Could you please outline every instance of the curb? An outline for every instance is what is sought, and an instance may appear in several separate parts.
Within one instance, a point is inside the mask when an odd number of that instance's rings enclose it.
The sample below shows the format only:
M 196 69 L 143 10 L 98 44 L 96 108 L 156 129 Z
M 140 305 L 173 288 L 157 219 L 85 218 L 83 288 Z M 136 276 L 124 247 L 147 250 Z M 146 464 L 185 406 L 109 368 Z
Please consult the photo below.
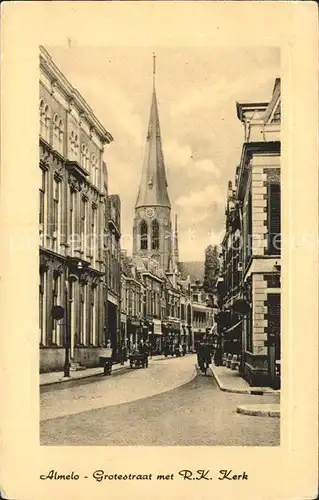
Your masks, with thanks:
M 259 416 L 263 417 L 280 418 L 280 408 L 279 410 L 271 409 L 266 410 L 262 409 L 252 408 L 251 409 L 246 406 L 238 406 L 237 409 L 237 413 L 238 413 L 251 416 Z
M 130 367 L 123 367 L 119 368 L 112 373 L 110 374 L 112 375 L 105 376 L 103 372 L 93 373 L 79 377 L 73 377 L 62 379 L 41 383 L 39 384 L 40 390 L 43 386 L 44 387 L 54 386 L 62 384 L 66 384 L 70 382 L 80 382 L 80 381 L 95 377 L 98 378 L 102 378 L 100 377 L 106 378 L 109 376 L 114 376 L 124 371 L 128 371 Z
M 274 390 L 270 390 L 266 388 L 261 388 L 255 389 L 257 388 L 238 389 L 234 389 L 223 385 L 214 370 L 210 368 L 212 374 L 217 383 L 218 386 L 221 391 L 226 392 L 240 394 L 261 395 L 273 395 L 275 394 L 280 395 L 280 390 L 276 391 Z

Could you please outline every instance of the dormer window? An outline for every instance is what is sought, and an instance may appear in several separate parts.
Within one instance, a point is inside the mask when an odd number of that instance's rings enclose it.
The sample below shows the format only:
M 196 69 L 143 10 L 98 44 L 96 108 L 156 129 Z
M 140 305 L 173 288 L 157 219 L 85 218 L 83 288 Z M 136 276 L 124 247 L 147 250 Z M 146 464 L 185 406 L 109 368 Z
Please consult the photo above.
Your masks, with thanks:
M 148 183 L 149 190 L 150 189 L 152 189 L 153 185 L 153 180 L 151 176 Z

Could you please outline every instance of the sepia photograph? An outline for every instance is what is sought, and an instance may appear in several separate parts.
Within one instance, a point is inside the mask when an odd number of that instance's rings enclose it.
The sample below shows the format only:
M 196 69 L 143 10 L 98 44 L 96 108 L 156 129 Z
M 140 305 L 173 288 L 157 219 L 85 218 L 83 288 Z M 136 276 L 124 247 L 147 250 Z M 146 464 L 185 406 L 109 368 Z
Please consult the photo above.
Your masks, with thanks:
M 69 37 L 67 46 L 39 46 L 39 323 L 40 445 L 64 446 L 280 446 L 281 337 L 281 83 L 279 47 L 80 47 Z
M 318 497 L 318 178 L 318 22 L 315 2 L 211 1 L 134 1 L 102 2 L 3 2 L 1 24 L 1 161 L 0 206 L 1 250 L 0 291 L 1 343 L 0 498 L 4 500 L 109 499 L 196 500 L 213 499 L 309 499 Z

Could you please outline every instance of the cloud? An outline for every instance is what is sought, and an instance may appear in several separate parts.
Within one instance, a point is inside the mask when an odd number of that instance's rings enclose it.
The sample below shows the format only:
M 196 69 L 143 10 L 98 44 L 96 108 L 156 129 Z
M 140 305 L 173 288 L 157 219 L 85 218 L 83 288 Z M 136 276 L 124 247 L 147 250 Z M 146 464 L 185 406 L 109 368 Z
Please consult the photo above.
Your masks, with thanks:
M 205 232 L 204 234 L 201 234 L 194 228 L 187 231 L 180 232 L 179 237 L 180 257 L 181 261 L 193 261 L 200 260 L 204 261 L 205 255 L 205 250 L 208 245 L 220 245 L 224 234 L 223 230 L 219 232 L 219 231 L 210 230 Z
M 218 178 L 220 177 L 220 171 L 212 159 L 207 157 L 203 158 L 197 158 L 195 157 L 191 144 L 182 145 L 176 140 L 170 140 L 163 143 L 163 150 L 165 161 L 170 170 L 175 170 L 182 169 L 185 176 L 193 178 L 194 177 L 200 176 L 204 173 L 211 174 Z
M 250 75 L 249 84 L 247 88 L 247 74 L 238 75 L 236 79 L 230 80 L 226 75 L 223 77 L 221 76 L 213 83 L 204 87 L 200 86 L 192 88 L 171 106 L 170 112 L 172 117 L 180 115 L 181 113 L 191 115 L 193 109 L 200 108 L 213 108 L 216 104 L 220 105 L 220 103 L 229 99 L 233 96 L 238 96 L 239 100 L 243 99 L 247 96 L 247 90 L 249 90 L 250 101 L 255 98 L 252 93 L 254 89 L 257 93 L 259 100 L 261 93 L 260 86 L 269 81 L 269 76 L 274 81 L 276 75 L 270 75 L 269 68 L 268 67 L 257 70 Z
M 175 203 L 180 207 L 180 209 L 191 211 L 194 210 L 201 210 L 206 208 L 215 203 L 221 204 L 225 203 L 226 195 L 219 186 L 215 185 L 207 185 L 204 189 L 194 192 L 189 195 L 183 195 L 178 198 Z

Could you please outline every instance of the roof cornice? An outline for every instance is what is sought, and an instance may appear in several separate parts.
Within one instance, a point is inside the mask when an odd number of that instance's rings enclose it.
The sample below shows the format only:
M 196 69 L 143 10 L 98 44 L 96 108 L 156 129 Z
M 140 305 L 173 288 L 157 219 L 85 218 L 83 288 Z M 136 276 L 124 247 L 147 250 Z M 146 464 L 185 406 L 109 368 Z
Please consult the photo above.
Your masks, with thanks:
M 88 122 L 96 131 L 103 142 L 108 144 L 114 140 L 112 136 L 103 126 L 94 113 L 92 109 L 78 91 L 75 89 L 56 65 L 48 51 L 42 46 L 40 46 L 40 69 L 45 72 L 52 82 L 54 82 L 64 94 L 67 100 L 71 101 L 80 113 L 84 113 L 85 117 Z

